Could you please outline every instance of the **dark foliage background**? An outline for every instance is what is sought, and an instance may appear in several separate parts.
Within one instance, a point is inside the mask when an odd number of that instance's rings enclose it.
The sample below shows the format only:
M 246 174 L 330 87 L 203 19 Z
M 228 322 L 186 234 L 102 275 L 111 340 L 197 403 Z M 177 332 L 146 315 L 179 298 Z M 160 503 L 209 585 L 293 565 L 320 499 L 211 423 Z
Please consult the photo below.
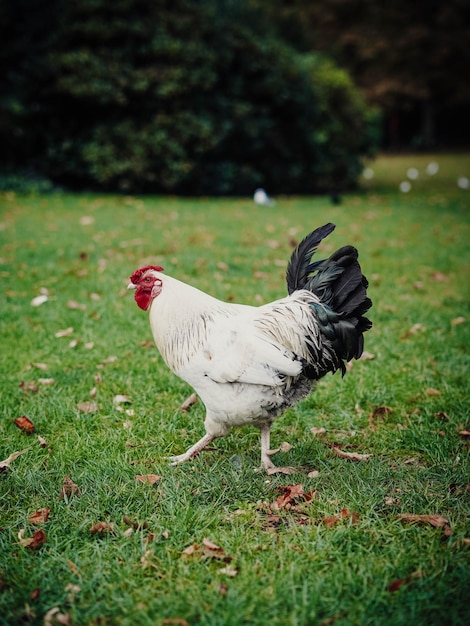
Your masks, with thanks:
M 3 167 L 15 171 L 24 168 L 71 188 L 195 194 L 244 194 L 261 185 L 273 192 L 307 192 L 352 186 L 361 168 L 360 157 L 374 149 L 373 117 L 347 73 L 321 54 L 299 52 L 277 35 L 263 9 L 244 2 L 166 0 L 74 0 L 3 0 L 1 7 L 1 35 L 3 43 L 0 61 L 1 91 L 0 140 L 4 146 Z

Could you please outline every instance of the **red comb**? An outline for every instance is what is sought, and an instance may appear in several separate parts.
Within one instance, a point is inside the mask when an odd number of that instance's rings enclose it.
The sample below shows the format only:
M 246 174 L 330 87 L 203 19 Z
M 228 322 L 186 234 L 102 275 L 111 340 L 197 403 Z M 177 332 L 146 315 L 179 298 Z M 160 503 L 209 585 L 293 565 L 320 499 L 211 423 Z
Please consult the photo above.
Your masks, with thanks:
M 135 284 L 138 283 L 141 278 L 146 271 L 151 270 L 160 271 L 158 272 L 164 271 L 164 268 L 160 266 L 149 265 L 138 269 L 138 270 L 134 271 L 130 278 L 130 281 Z

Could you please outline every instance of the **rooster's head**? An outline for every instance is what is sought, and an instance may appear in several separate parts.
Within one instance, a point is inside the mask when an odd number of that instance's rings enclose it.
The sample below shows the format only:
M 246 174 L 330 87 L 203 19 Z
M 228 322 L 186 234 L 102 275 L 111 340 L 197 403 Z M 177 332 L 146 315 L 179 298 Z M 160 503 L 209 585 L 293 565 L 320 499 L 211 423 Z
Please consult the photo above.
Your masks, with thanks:
M 158 273 L 163 271 L 163 267 L 150 265 L 137 270 L 131 275 L 130 280 L 131 281 L 126 288 L 135 290 L 134 298 L 138 306 L 144 310 L 148 310 L 154 298 L 159 295 L 162 289 L 162 281 L 158 274 Z

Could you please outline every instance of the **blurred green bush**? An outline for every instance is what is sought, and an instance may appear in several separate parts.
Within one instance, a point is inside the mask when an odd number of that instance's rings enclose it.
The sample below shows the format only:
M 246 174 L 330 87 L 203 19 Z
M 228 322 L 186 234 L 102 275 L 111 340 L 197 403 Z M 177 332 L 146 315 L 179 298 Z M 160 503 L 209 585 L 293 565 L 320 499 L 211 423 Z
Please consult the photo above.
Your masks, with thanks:
M 367 107 L 348 75 L 330 60 L 317 54 L 301 55 L 269 30 L 262 13 L 244 2 L 172 0 L 118 0 L 110 4 L 107 0 L 19 0 L 2 4 L 0 34 L 4 43 L 0 56 L 2 96 L 0 100 L 0 140 L 6 148 L 1 159 L 5 168 L 31 168 L 39 175 L 69 188 L 188 194 L 246 194 L 263 185 L 272 193 L 310 193 L 325 190 L 340 190 L 353 185 L 362 167 L 360 158 L 371 153 L 378 143 L 376 117 Z

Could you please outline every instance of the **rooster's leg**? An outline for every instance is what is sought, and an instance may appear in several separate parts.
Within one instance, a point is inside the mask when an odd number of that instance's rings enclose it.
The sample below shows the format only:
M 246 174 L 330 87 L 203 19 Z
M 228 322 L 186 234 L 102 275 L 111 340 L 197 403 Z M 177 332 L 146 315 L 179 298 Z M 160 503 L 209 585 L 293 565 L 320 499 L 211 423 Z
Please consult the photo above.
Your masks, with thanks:
M 206 434 L 195 444 L 191 447 L 183 454 L 175 456 L 170 457 L 171 465 L 175 466 L 185 462 L 195 457 L 196 456 L 213 441 L 215 437 L 208 434 Z
M 271 423 L 267 423 L 260 426 L 261 440 L 261 468 L 266 470 L 272 468 L 276 467 L 270 458 L 270 433 Z

